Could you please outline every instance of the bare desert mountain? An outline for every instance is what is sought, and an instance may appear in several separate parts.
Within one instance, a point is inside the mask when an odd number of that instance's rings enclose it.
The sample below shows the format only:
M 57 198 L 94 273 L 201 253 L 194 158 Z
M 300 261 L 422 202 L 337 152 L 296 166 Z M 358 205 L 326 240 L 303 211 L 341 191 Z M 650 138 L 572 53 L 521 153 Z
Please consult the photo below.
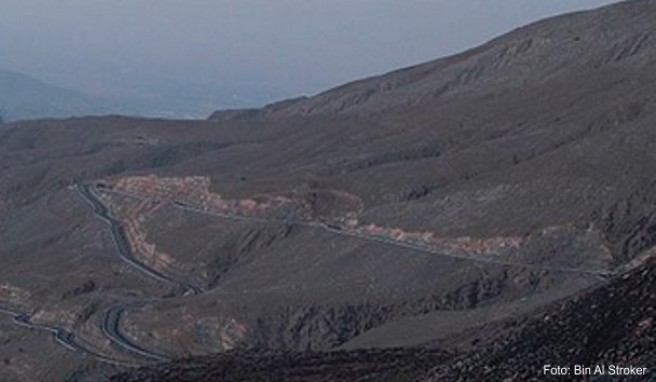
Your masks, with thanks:
M 645 367 L 651 372 L 636 379 L 653 377 L 653 256 L 656 246 L 656 73 L 652 64 L 656 58 L 656 1 L 644 0 L 548 19 L 512 32 L 468 52 L 342 86 L 313 97 L 290 100 L 254 110 L 218 111 L 207 122 L 105 117 L 0 124 L 0 353 L 2 373 L 8 380 L 225 381 L 353 381 L 514 380 L 540 379 L 544 360 L 615 363 Z

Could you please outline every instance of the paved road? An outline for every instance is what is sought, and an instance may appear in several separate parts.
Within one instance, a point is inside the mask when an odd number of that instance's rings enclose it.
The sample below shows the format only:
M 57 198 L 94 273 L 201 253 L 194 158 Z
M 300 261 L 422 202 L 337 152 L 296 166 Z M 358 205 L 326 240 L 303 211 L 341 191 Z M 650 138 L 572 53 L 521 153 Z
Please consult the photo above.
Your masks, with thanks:
M 445 253 L 429 247 L 416 244 L 406 243 L 379 236 L 362 234 L 319 222 L 288 219 L 279 219 L 254 217 L 225 213 L 219 213 L 208 211 L 181 201 L 173 201 L 172 206 L 182 210 L 230 220 L 273 224 L 283 224 L 295 226 L 303 226 L 323 230 L 332 234 L 348 237 L 370 242 L 403 248 L 425 253 L 467 261 L 552 271 L 596 275 L 601 277 L 612 276 L 614 272 L 603 270 L 561 267 L 511 262 L 491 257 L 477 257 Z M 109 225 L 114 243 L 120 258 L 129 265 L 144 274 L 157 280 L 174 284 L 180 284 L 169 277 L 138 262 L 134 257 L 122 225 L 112 217 L 97 195 L 98 190 L 94 186 L 84 185 L 77 185 L 76 190 L 93 209 L 95 216 Z M 130 307 L 144 303 L 146 300 L 133 302 L 129 304 L 118 304 L 108 309 L 103 317 L 102 330 L 105 335 L 111 342 L 133 354 L 160 361 L 169 359 L 165 356 L 134 343 L 125 336 L 121 329 L 121 320 L 126 310 Z M 143 200 L 158 201 L 124 191 L 102 189 L 102 192 L 117 194 Z M 188 290 L 187 294 L 197 295 L 206 292 L 202 288 L 189 284 L 183 284 Z M 63 335 L 61 339 L 66 344 L 67 335 Z
M 363 234 L 328 225 L 324 223 L 299 220 L 289 220 L 253 217 L 223 213 L 216 213 L 179 201 L 173 201 L 172 207 L 187 211 L 216 217 L 231 220 L 244 221 L 260 223 L 271 223 L 303 226 L 322 230 L 334 234 L 371 242 L 407 249 L 439 256 L 453 258 L 459 260 L 506 266 L 549 271 L 556 272 L 586 274 L 600 276 L 603 278 L 617 274 L 617 272 L 605 270 L 568 267 L 512 262 L 489 256 L 473 256 L 453 254 L 417 244 L 407 243 L 380 236 Z M 128 193 L 123 191 L 116 191 L 107 189 L 102 192 L 115 193 L 143 200 L 149 200 L 143 196 Z
M 27 329 L 40 331 L 50 333 L 58 344 L 71 351 L 78 352 L 84 355 L 92 357 L 99 361 L 115 365 L 126 366 L 136 366 L 134 364 L 110 358 L 91 350 L 76 341 L 74 334 L 63 328 L 53 325 L 38 324 L 31 321 L 31 317 L 26 313 L 5 307 L 0 307 L 0 314 L 6 315 L 12 317 L 12 322 L 17 325 Z
M 565 267 L 513 262 L 491 257 L 476 257 L 464 255 L 450 254 L 428 247 L 420 245 L 400 242 L 384 237 L 360 234 L 330 227 L 324 224 L 319 228 L 332 233 L 356 238 L 362 240 L 390 245 L 422 252 L 468 261 L 523 268 L 568 273 L 587 274 L 601 276 L 613 276 L 616 272 L 606 270 L 592 269 Z
M 200 294 L 206 291 L 202 287 L 189 283 L 179 282 L 168 276 L 139 262 L 134 256 L 131 246 L 121 223 L 111 216 L 106 206 L 102 203 L 97 195 L 97 191 L 95 187 L 90 185 L 77 185 L 76 189 L 79 194 L 92 208 L 96 217 L 100 220 L 104 222 L 110 227 L 112 240 L 115 246 L 120 259 L 138 271 L 156 280 L 176 285 L 181 285 L 187 290 L 187 294 Z
M 133 342 L 124 335 L 121 329 L 121 320 L 128 306 L 124 304 L 118 304 L 109 308 L 103 317 L 102 324 L 102 330 L 105 336 L 111 340 L 115 344 L 133 354 L 160 361 L 165 361 L 170 360 L 170 358 L 158 353 L 146 349 Z
M 97 195 L 97 191 L 94 186 L 86 185 L 77 185 L 76 189 L 79 194 L 92 208 L 95 216 L 109 226 L 112 239 L 120 259 L 139 272 L 155 280 L 175 285 L 182 285 L 186 291 L 183 295 L 198 295 L 205 292 L 203 288 L 189 283 L 181 283 L 166 275 L 143 264 L 136 260 L 122 224 L 111 216 L 106 206 L 102 203 Z M 145 303 L 146 299 L 124 304 L 117 304 L 106 311 L 103 317 L 101 328 L 104 335 L 115 345 L 133 354 L 160 361 L 169 360 L 166 356 L 137 345 L 126 337 L 121 330 L 121 320 L 125 312 L 129 308 Z
M 94 214 L 98 219 L 104 222 L 110 227 L 111 235 L 113 241 L 120 259 L 138 271 L 151 278 L 164 282 L 175 282 L 159 272 L 148 267 L 138 262 L 134 257 L 123 226 L 111 216 L 108 210 L 100 201 L 93 186 L 83 185 L 77 185 L 76 189 L 81 197 L 93 208 Z

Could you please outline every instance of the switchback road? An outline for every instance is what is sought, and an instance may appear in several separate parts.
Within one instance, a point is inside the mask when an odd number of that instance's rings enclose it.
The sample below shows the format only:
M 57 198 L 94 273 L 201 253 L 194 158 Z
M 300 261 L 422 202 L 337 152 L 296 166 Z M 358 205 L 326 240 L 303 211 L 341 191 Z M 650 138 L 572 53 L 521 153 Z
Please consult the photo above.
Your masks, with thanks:
M 202 214 L 229 220 L 272 224 L 284 224 L 294 226 L 302 226 L 325 231 L 332 234 L 385 245 L 466 261 L 477 262 L 505 266 L 561 272 L 596 275 L 602 277 L 612 276 L 615 272 L 605 270 L 578 268 L 511 262 L 489 256 L 485 257 L 478 257 L 448 253 L 423 245 L 403 242 L 380 236 L 365 234 L 321 222 L 289 219 L 279 219 L 247 216 L 227 213 L 221 213 L 209 211 L 182 201 L 172 201 L 171 205 L 175 208 L 194 213 Z M 141 263 L 135 258 L 123 227 L 119 221 L 112 217 L 107 208 L 100 200 L 98 192 L 112 193 L 145 201 L 162 201 L 127 192 L 103 188 L 100 192 L 94 185 L 77 185 L 76 189 L 79 194 L 92 208 L 95 216 L 110 227 L 110 233 L 120 259 L 141 273 L 153 279 L 171 284 L 184 285 L 190 294 L 196 295 L 204 293 L 204 289 L 194 285 L 181 283 Z M 130 308 L 145 303 L 145 299 L 141 301 L 133 301 L 129 303 L 119 303 L 108 309 L 103 316 L 101 328 L 103 333 L 112 343 L 134 355 L 160 361 L 168 360 L 167 356 L 145 348 L 126 337 L 121 328 L 121 320 L 126 311 Z M 78 345 L 69 340 L 72 334 L 63 331 L 57 340 L 73 348 Z
M 107 357 L 84 346 L 77 341 L 74 334 L 64 328 L 53 325 L 40 324 L 32 322 L 31 317 L 26 313 L 22 312 L 6 307 L 0 307 L 0 314 L 12 317 L 12 323 L 30 330 L 34 330 L 44 332 L 51 334 L 57 343 L 70 351 L 74 351 L 86 356 L 90 356 L 101 362 L 123 366 L 137 366 L 131 363 L 118 360 Z
M 423 245 L 404 242 L 376 235 L 370 235 L 352 231 L 339 227 L 330 226 L 321 222 L 253 217 L 226 213 L 219 213 L 208 211 L 181 201 L 172 201 L 172 207 L 195 213 L 207 215 L 229 220 L 254 222 L 259 223 L 270 223 L 303 226 L 322 230 L 334 234 L 385 245 L 397 247 L 449 258 L 466 261 L 529 269 L 544 270 L 554 272 L 586 274 L 605 277 L 614 275 L 618 272 L 600 269 L 592 269 L 512 262 L 490 256 L 475 256 L 450 253 Z M 144 196 L 121 191 L 103 189 L 103 192 L 114 193 L 143 200 L 149 200 Z
M 110 233 L 119 258 L 131 267 L 150 278 L 173 285 L 183 285 L 187 291 L 184 295 L 197 295 L 204 292 L 204 288 L 187 283 L 181 283 L 139 262 L 135 257 L 122 224 L 111 216 L 107 208 L 100 200 L 93 186 L 85 185 L 77 185 L 76 189 L 78 193 L 92 208 L 95 216 L 110 227 Z M 145 298 L 141 301 L 134 301 L 129 304 L 118 304 L 110 308 L 104 313 L 101 326 L 103 334 L 115 345 L 127 351 L 132 354 L 160 361 L 166 361 L 167 357 L 154 351 L 148 350 L 141 346 L 134 343 L 125 336 L 121 329 L 121 320 L 128 307 L 139 305 L 146 302 Z

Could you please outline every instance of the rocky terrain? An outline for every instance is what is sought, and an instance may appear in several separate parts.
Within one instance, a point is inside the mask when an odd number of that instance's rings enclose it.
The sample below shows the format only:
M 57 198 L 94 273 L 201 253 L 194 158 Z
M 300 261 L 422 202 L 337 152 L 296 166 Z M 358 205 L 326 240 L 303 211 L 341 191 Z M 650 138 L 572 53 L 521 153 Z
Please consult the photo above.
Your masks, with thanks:
M 542 380 L 541 364 L 609 362 L 653 368 L 653 254 L 656 247 L 655 71 L 656 1 L 631 1 L 597 10 L 552 18 L 511 32 L 469 52 L 343 86 L 313 97 L 286 101 L 257 110 L 217 112 L 206 122 L 103 117 L 5 123 L 0 126 L 0 339 L 0 375 L 8 381 L 51 381 L 144 380 L 359 380 Z
M 451 339 L 460 343 L 464 351 L 444 353 L 430 346 L 380 350 L 373 349 L 346 352 L 265 354 L 232 352 L 217 356 L 189 359 L 115 376 L 111 381 L 202 381 L 223 380 L 258 381 L 276 380 L 293 381 L 334 381 L 338 380 L 361 381 L 471 381 L 494 380 L 515 381 L 563 379 L 559 377 L 543 375 L 542 365 L 598 365 L 615 366 L 639 365 L 650 370 L 638 375 L 601 376 L 579 377 L 574 380 L 653 380 L 656 355 L 654 322 L 656 303 L 654 260 L 649 260 L 606 285 L 568 300 L 552 304 L 533 314 L 477 329 Z
M 204 357 L 180 360 L 174 363 L 150 368 L 145 368 L 133 373 L 114 376 L 110 380 L 120 382 L 135 381 L 250 381 L 301 381 L 305 382 L 340 381 L 411 381 L 425 374 L 434 365 L 449 359 L 447 355 L 437 351 L 417 349 L 387 349 L 383 350 L 365 350 L 349 352 L 340 352 L 320 353 L 306 352 L 298 353 L 294 352 L 272 353 L 234 351 L 210 357 Z
M 433 371 L 428 381 L 452 380 L 457 381 L 482 380 L 524 380 L 539 379 L 543 365 L 584 366 L 606 365 L 607 370 L 612 364 L 624 368 L 631 366 L 647 368 L 641 375 L 590 376 L 584 379 L 599 380 L 653 380 L 656 376 L 656 332 L 654 322 L 656 315 L 656 262 L 651 258 L 647 263 L 643 264 L 601 287 L 582 295 L 560 302 L 527 317 L 502 323 L 497 331 L 510 333 L 495 337 L 483 346 L 476 344 L 474 350 L 459 356 Z M 555 381 L 560 377 L 551 376 Z

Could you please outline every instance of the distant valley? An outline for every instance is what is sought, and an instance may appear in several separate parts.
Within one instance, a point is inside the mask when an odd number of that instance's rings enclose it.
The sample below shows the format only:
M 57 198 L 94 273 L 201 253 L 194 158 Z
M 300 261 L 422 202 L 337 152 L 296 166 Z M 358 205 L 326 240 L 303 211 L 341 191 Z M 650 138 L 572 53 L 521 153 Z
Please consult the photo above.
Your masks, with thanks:
M 0 70 L 0 115 L 5 122 L 30 119 L 53 118 L 64 118 L 73 116 L 94 115 L 103 115 L 115 113 L 122 109 L 113 101 L 71 90 L 53 86 L 32 77 L 16 72 L 5 70 Z
M 211 83 L 193 84 L 152 80 L 127 86 L 127 90 L 122 95 L 100 96 L 53 85 L 28 75 L 14 71 L 0 69 L 0 118 L 7 122 L 36 119 L 112 115 L 122 115 L 161 118 L 182 119 L 206 119 L 216 108 L 231 108 L 260 105 L 273 97 L 276 91 L 265 86 L 257 86 L 245 84 L 229 86 Z

